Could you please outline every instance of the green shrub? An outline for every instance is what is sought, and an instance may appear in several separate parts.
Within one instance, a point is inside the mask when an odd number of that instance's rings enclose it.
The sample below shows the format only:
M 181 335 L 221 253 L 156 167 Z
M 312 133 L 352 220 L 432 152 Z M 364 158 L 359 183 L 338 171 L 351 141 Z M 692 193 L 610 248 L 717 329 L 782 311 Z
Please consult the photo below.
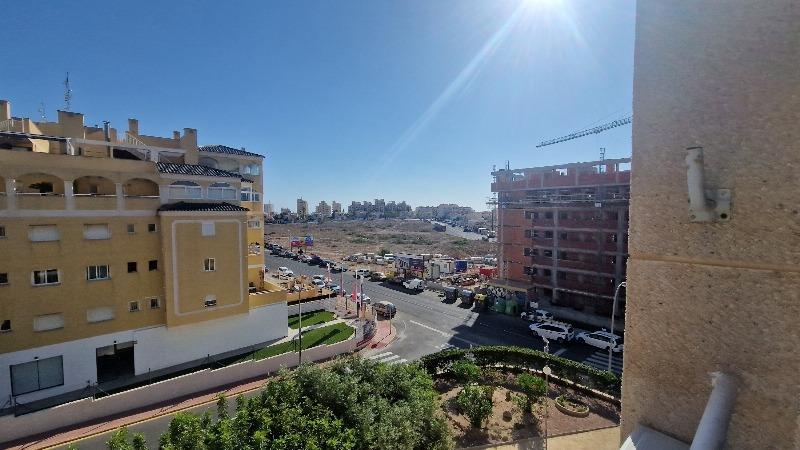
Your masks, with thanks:
M 422 358 L 420 362 L 427 372 L 432 374 L 443 373 L 450 373 L 452 365 L 457 361 L 464 359 L 467 353 L 473 355 L 477 366 L 486 367 L 498 364 L 511 367 L 540 370 L 546 365 L 551 368 L 555 376 L 619 397 L 620 391 L 620 380 L 614 373 L 597 369 L 582 363 L 529 348 L 506 346 L 483 346 L 472 348 L 468 350 L 458 349 L 451 349 L 428 355 Z
M 456 404 L 462 413 L 469 418 L 471 426 L 475 428 L 480 428 L 485 419 L 491 415 L 493 406 L 492 399 L 492 392 L 490 388 L 473 384 L 470 384 L 465 386 L 461 392 L 456 396 Z
M 527 401 L 526 409 L 524 410 L 530 411 L 534 402 L 538 402 L 541 398 L 547 394 L 547 386 L 545 380 L 537 376 L 532 375 L 528 373 L 522 373 L 517 378 L 517 382 L 520 389 L 523 393 Z
M 454 363 L 452 367 L 452 372 L 458 382 L 466 384 L 477 381 L 481 375 L 481 370 L 476 364 L 471 361 L 465 359 Z

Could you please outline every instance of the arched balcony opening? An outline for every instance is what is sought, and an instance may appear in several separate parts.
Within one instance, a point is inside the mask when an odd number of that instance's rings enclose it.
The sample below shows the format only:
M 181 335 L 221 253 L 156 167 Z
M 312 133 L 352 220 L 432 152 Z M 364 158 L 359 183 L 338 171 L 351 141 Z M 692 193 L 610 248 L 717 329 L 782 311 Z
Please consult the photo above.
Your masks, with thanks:
M 16 194 L 24 196 L 28 195 L 35 196 L 63 196 L 65 187 L 62 179 L 53 175 L 41 173 L 24 174 L 16 179 Z
M 82 176 L 73 181 L 73 192 L 75 196 L 116 196 L 116 187 L 114 182 L 107 178 L 99 176 Z
M 208 199 L 225 200 L 237 200 L 237 189 L 233 187 L 228 183 L 224 182 L 219 182 L 211 184 L 208 188 Z
M 157 198 L 159 195 L 159 188 L 157 183 L 147 179 L 135 178 L 125 182 L 123 186 L 123 192 L 125 197 L 142 198 Z
M 199 184 L 189 181 L 175 181 L 169 187 L 170 199 L 202 199 L 202 189 Z
M 220 159 L 218 168 L 227 171 L 235 173 L 239 173 L 239 164 L 236 160 L 230 159 Z

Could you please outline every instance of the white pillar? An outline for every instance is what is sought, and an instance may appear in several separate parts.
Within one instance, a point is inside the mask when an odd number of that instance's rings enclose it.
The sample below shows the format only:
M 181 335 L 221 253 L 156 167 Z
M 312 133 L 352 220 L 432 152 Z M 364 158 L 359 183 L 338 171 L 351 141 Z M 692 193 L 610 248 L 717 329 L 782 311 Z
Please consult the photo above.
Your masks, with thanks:
M 66 210 L 75 210 L 75 200 L 73 186 L 73 180 L 64 180 L 64 193 L 66 204 Z
M 119 210 L 124 210 L 125 208 L 125 202 L 123 188 L 123 184 L 121 183 L 115 183 L 116 191 L 116 209 Z
M 169 185 L 159 185 L 159 192 L 160 200 L 161 204 L 165 204 L 169 202 Z
M 5 179 L 5 189 L 7 201 L 7 210 L 16 210 L 16 180 L 11 177 Z
M 159 162 L 159 152 L 151 149 L 149 149 L 149 153 L 150 161 L 155 162 Z
M 690 450 L 711 450 L 722 449 L 725 443 L 728 425 L 736 397 L 736 383 L 732 376 L 719 372 L 713 372 L 711 376 L 711 383 L 713 388 L 691 444 Z

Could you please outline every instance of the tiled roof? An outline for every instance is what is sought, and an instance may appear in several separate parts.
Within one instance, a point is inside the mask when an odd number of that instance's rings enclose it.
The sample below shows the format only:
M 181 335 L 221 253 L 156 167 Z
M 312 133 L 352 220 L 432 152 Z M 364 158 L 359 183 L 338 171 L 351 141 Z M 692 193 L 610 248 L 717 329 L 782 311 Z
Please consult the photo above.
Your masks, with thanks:
M 239 149 L 234 148 L 222 145 L 209 145 L 207 146 L 202 146 L 197 150 L 204 152 L 220 153 L 236 155 L 245 156 L 251 156 L 256 157 L 263 158 L 263 155 L 258 154 Z
M 242 177 L 241 180 L 242 182 L 253 183 L 254 183 L 254 180 Z
M 222 170 L 199 165 L 167 163 L 160 162 L 156 164 L 159 172 L 163 173 L 200 176 L 221 177 L 241 178 L 240 174 Z
M 214 203 L 200 203 L 178 202 L 177 203 L 163 204 L 157 211 L 206 211 L 211 212 L 215 211 L 232 212 L 246 212 L 250 209 L 224 202 Z

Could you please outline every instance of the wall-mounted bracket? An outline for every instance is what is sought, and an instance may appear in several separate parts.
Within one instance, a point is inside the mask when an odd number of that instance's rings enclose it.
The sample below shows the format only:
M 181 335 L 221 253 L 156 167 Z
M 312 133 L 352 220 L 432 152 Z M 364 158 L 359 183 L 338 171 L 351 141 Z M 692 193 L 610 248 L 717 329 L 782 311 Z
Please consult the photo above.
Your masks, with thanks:
M 714 222 L 730 220 L 731 191 L 727 189 L 705 189 L 703 147 L 688 147 L 686 160 L 687 166 L 687 181 L 689 200 L 689 217 L 692 222 Z

